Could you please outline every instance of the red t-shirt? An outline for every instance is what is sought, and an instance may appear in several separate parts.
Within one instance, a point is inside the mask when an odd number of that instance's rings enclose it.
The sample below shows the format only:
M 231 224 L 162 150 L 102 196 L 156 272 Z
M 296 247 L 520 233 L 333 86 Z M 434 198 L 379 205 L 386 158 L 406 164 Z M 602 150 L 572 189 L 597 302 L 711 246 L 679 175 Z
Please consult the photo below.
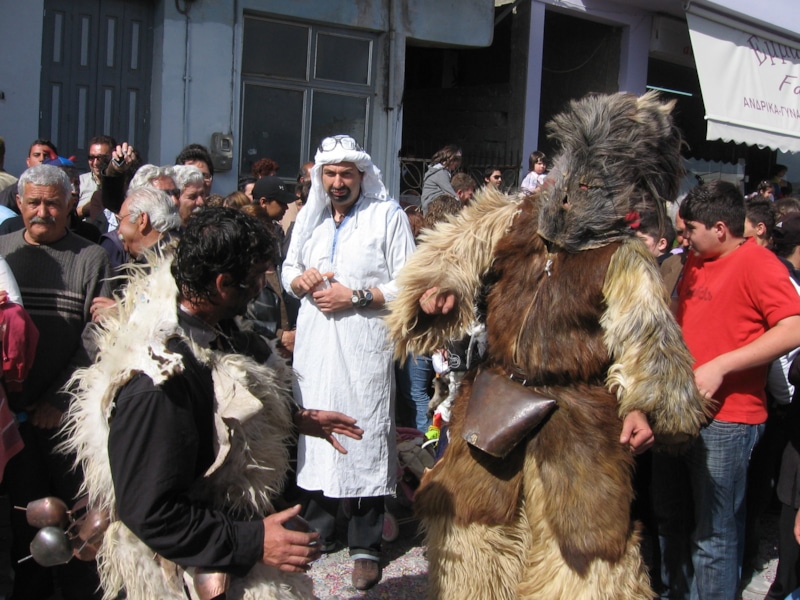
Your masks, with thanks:
M 692 253 L 688 257 L 678 289 L 679 303 L 677 318 L 687 345 L 695 360 L 695 368 L 718 356 L 746 345 L 756 339 L 782 319 L 800 314 L 800 298 L 790 282 L 786 268 L 771 252 L 750 239 L 730 254 L 713 260 L 704 260 Z M 765 422 L 767 417 L 765 388 L 768 364 L 727 375 L 713 398 L 720 404 L 715 418 L 727 422 L 757 424 Z

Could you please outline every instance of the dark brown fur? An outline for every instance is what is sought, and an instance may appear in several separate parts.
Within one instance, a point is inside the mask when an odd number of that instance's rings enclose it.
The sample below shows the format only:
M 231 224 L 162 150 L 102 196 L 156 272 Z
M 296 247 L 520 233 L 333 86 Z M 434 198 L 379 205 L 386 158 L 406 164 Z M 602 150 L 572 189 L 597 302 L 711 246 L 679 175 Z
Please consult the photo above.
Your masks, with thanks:
M 519 445 L 504 459 L 495 458 L 468 445 L 461 437 L 465 412 L 474 377 L 474 371 L 465 377 L 454 403 L 449 433 L 450 439 L 447 450 L 435 467 L 424 476 L 415 498 L 415 506 L 427 519 L 435 515 L 454 517 L 457 524 L 465 525 L 471 522 L 490 524 L 505 524 L 511 521 L 517 514 L 523 472 L 524 444 Z
M 508 524 L 517 515 L 525 452 L 536 462 L 548 501 L 544 512 L 559 542 L 566 563 L 583 574 L 593 559 L 600 558 L 613 563 L 622 557 L 631 528 L 628 510 L 632 497 L 631 474 L 632 462 L 629 451 L 618 442 L 621 429 L 616 398 L 604 385 L 609 362 L 599 321 L 604 309 L 602 289 L 609 262 L 618 244 L 575 253 L 564 251 L 549 253 L 543 240 L 536 234 L 537 212 L 533 200 L 528 198 L 508 235 L 497 246 L 494 270 L 499 279 L 488 295 L 488 346 L 492 364 L 524 376 L 544 393 L 557 399 L 558 408 L 536 433 L 504 459 L 495 459 L 468 445 L 459 436 L 473 377 L 466 379 L 454 405 L 450 445 L 440 464 L 424 480 L 416 505 L 423 516 L 454 515 L 457 525 L 478 522 L 490 525 Z M 553 261 L 547 275 L 546 261 Z
M 603 383 L 609 364 L 608 354 L 602 339 L 603 334 L 599 321 L 604 308 L 602 288 L 609 261 L 618 244 L 610 244 L 594 251 L 569 253 L 554 246 L 550 254 L 544 240 L 536 234 L 537 208 L 532 197 L 526 199 L 512 229 L 497 245 L 494 270 L 498 280 L 489 294 L 487 316 L 488 354 L 495 363 L 514 370 L 535 381 L 537 385 L 561 385 L 579 381 Z M 546 269 L 548 260 L 552 260 L 549 276 Z

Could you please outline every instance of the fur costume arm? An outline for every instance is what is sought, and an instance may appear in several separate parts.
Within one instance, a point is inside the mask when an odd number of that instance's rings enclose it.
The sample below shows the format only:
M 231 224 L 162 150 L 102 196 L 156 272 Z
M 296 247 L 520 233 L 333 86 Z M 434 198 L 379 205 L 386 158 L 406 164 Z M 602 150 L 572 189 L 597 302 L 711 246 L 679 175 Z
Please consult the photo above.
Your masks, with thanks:
M 686 435 L 696 435 L 708 416 L 707 408 L 696 386 L 692 366 L 694 361 L 686 348 L 680 329 L 668 308 L 666 294 L 655 264 L 642 243 L 637 240 L 631 240 L 622 244 L 611 260 L 603 289 L 607 308 L 601 319 L 605 343 L 613 363 L 609 369 L 606 384 L 618 397 L 620 417 L 624 417 L 634 409 L 646 413 L 659 443 L 686 441 Z
M 506 194 L 486 189 L 478 193 L 470 205 L 457 217 L 440 223 L 433 229 L 422 233 L 420 246 L 408 259 L 397 280 L 400 291 L 397 298 L 389 303 L 390 313 L 386 319 L 390 337 L 396 341 L 395 355 L 402 360 L 408 353 L 427 354 L 443 346 L 450 340 L 460 338 L 474 319 L 474 305 L 481 287 L 481 279 L 491 266 L 495 246 L 508 230 L 519 207 Z M 426 290 L 437 285 L 441 291 L 454 293 L 457 301 L 454 309 L 448 315 L 427 315 L 420 310 L 419 299 Z

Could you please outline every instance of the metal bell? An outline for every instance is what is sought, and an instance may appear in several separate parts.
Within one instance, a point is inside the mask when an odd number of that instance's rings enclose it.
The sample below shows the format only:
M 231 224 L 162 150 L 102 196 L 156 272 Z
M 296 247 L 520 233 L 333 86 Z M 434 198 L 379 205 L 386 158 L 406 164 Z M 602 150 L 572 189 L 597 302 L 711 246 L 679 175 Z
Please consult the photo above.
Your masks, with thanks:
M 26 508 L 26 519 L 29 525 L 36 528 L 49 527 L 47 526 L 57 527 L 62 529 L 66 527 L 69 521 L 69 513 L 67 505 L 60 499 L 56 497 L 46 497 L 29 502 Z
M 229 574 L 220 572 L 214 572 L 198 568 L 193 577 L 195 592 L 200 600 L 215 600 L 219 598 L 225 598 L 226 593 L 231 583 L 231 578 Z
M 102 511 L 98 509 L 90 509 L 73 524 L 77 527 L 77 535 L 74 534 L 74 526 L 71 535 L 74 535 L 71 541 L 74 549 L 74 556 L 81 560 L 89 561 L 94 559 L 102 543 L 104 534 L 109 525 L 110 521 L 107 511 Z
M 39 530 L 30 545 L 31 554 L 35 561 L 42 566 L 46 567 L 50 567 L 67 563 L 72 558 L 73 552 L 72 546 L 65 532 L 56 527 L 48 526 Z

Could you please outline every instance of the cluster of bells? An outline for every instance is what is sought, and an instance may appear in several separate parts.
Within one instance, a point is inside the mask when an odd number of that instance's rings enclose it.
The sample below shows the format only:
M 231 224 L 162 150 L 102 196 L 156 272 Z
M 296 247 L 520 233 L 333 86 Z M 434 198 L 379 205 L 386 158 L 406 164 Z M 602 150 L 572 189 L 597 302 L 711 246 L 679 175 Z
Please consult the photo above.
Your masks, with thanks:
M 27 523 L 39 530 L 30 545 L 30 555 L 20 560 L 22 562 L 31 558 L 44 567 L 50 567 L 67 563 L 74 557 L 82 560 L 89 561 L 94 559 L 102 542 L 103 536 L 109 524 L 108 512 L 88 507 L 86 497 L 82 498 L 70 510 L 65 502 L 56 497 L 45 497 L 28 503 L 26 507 L 15 506 L 14 509 L 25 510 Z
M 25 507 L 14 506 L 15 509 L 26 511 L 26 519 L 29 525 L 39 529 L 30 545 L 30 555 L 20 560 L 22 562 L 31 558 L 44 567 L 49 567 L 65 564 L 74 557 L 86 561 L 94 560 L 110 522 L 108 512 L 88 507 L 86 497 L 79 500 L 71 509 L 58 497 L 45 497 L 31 502 Z M 197 597 L 201 600 L 218 600 L 224 597 L 231 583 L 229 574 L 201 569 L 196 569 L 192 577 Z

